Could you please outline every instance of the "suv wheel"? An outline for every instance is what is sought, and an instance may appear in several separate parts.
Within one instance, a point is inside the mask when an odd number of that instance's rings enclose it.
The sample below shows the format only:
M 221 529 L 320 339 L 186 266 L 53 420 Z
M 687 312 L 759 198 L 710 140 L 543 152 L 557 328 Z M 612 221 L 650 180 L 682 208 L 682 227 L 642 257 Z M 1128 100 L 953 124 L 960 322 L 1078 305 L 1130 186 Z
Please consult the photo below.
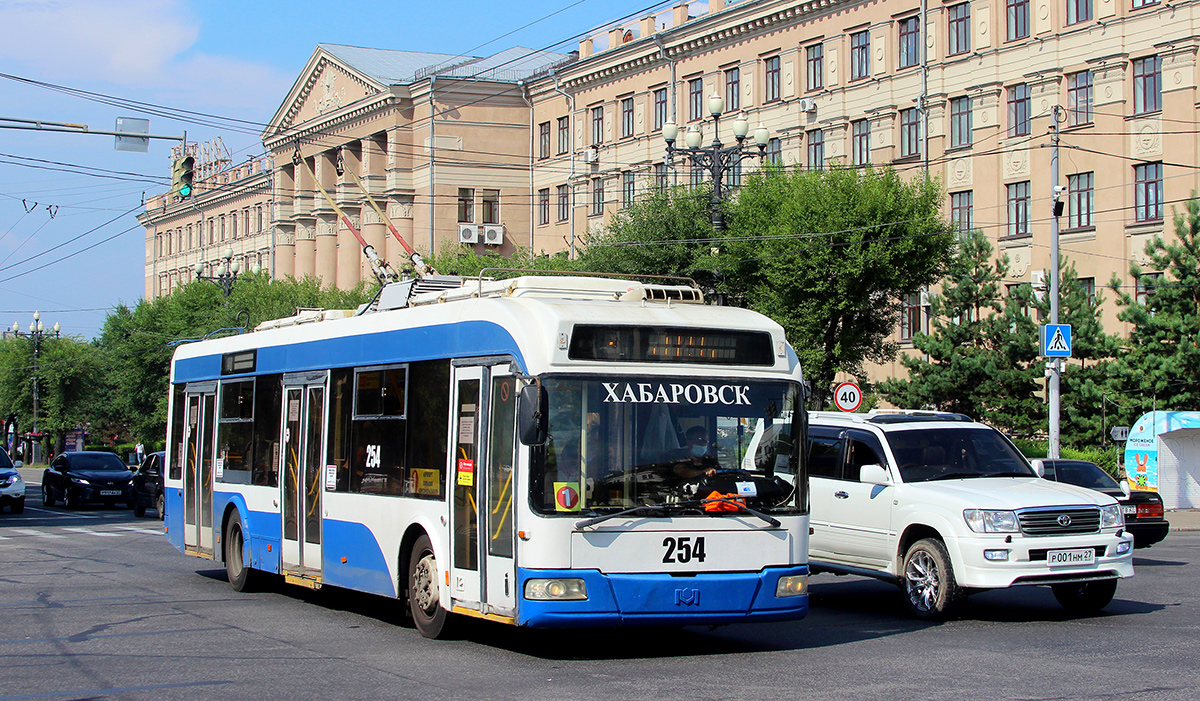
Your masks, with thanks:
M 949 555 L 943 543 L 936 538 L 928 538 L 917 541 L 909 548 L 904 558 L 903 574 L 901 583 L 909 609 L 916 617 L 925 620 L 941 620 L 951 615 L 964 599 L 964 593 L 955 580 Z
M 1115 579 L 1078 583 L 1068 583 L 1052 585 L 1053 594 L 1060 604 L 1071 613 L 1080 614 L 1094 613 L 1102 609 L 1112 601 L 1119 581 Z

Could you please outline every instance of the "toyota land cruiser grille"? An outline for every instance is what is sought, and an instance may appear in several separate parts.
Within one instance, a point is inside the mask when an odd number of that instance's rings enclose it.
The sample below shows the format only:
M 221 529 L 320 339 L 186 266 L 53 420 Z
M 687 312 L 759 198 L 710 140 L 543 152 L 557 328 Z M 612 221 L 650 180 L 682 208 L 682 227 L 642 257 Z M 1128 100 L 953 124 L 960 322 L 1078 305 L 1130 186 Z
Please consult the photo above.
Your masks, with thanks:
M 1057 535 L 1091 533 L 1099 531 L 1100 515 L 1098 507 L 1077 507 L 1019 511 L 1018 517 L 1022 533 L 1026 535 Z

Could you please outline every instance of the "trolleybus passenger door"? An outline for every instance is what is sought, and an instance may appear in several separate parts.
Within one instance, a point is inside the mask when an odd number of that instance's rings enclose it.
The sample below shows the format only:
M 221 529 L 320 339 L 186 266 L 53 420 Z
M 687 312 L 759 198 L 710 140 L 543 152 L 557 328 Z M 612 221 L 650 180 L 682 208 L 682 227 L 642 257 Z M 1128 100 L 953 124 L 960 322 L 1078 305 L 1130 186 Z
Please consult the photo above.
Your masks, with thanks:
M 514 495 L 518 493 L 514 458 L 516 454 L 515 425 L 516 381 L 508 372 L 509 357 L 462 361 L 456 366 L 454 375 L 453 474 L 451 579 L 452 596 L 459 605 L 503 616 L 515 616 L 516 575 L 514 561 Z M 469 365 L 461 363 L 491 363 Z
M 325 372 L 284 375 L 284 412 L 282 424 L 282 478 L 280 482 L 282 510 L 282 562 L 284 571 L 305 574 L 310 576 L 319 575 L 322 569 L 322 471 L 324 448 Z
M 190 384 L 186 389 L 186 412 L 185 427 L 186 462 L 184 473 L 185 484 L 184 535 L 185 550 L 209 556 L 213 556 L 213 471 L 214 431 L 216 424 L 216 382 Z

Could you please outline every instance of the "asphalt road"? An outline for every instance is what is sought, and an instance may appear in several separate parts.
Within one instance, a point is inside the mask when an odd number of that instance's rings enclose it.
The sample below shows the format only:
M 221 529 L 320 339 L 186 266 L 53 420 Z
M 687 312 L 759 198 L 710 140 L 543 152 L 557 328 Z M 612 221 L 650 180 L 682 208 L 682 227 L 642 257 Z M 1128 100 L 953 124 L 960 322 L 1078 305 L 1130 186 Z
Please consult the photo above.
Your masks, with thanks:
M 959 699 L 977 695 L 992 699 L 1196 699 L 1200 673 L 1195 652 L 1200 630 L 1200 533 L 1172 533 L 1163 543 L 1136 553 L 1137 576 L 1120 584 L 1116 599 L 1101 616 L 1073 619 L 1062 611 L 1047 588 L 1022 588 L 973 596 L 961 618 L 938 626 L 915 622 L 905 615 L 898 588 L 870 580 L 822 575 L 812 579 L 812 611 L 805 621 L 717 628 L 531 631 L 473 621 L 454 641 L 429 641 L 404 624 L 394 600 L 330 589 L 315 592 L 279 584 L 249 595 L 231 591 L 218 564 L 182 555 L 166 543 L 156 518 L 135 519 L 128 510 L 93 507 L 77 512 L 43 508 L 32 484 L 24 515 L 0 514 L 0 699 L 211 699 L 506 699 L 562 701 L 570 699 Z

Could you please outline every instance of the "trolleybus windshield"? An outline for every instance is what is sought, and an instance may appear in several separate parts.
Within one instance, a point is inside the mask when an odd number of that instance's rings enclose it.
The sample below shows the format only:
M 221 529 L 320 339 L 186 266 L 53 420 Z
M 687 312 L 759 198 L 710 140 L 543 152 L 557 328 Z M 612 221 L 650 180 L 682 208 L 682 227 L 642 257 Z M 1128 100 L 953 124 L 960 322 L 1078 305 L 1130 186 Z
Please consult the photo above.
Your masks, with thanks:
M 807 505 L 802 493 L 806 483 L 797 446 L 804 445 L 799 408 L 800 387 L 795 382 L 746 380 L 729 378 L 647 377 L 593 377 L 543 377 L 549 405 L 549 429 L 546 443 L 533 449 L 530 500 L 537 511 L 547 514 L 599 514 L 642 505 L 678 505 L 681 512 L 707 513 L 699 501 L 718 493 L 758 510 L 796 514 Z

